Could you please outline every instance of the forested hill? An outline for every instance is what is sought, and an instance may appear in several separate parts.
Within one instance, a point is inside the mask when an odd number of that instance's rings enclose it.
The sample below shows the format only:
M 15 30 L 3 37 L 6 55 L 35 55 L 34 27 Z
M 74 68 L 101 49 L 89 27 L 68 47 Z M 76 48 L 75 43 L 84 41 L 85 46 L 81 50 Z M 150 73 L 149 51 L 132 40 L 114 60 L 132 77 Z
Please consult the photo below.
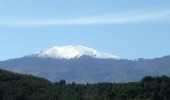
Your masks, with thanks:
M 148 77 L 150 76 L 143 78 L 140 82 L 124 83 L 108 83 L 86 84 L 78 84 L 74 83 L 68 84 L 63 80 L 60 80 L 62 81 L 56 83 L 52 83 L 49 81 L 41 78 L 37 78 L 32 76 L 27 75 L 23 75 L 6 71 L 2 70 L 0 70 L 0 100 L 170 100 L 170 77 L 163 76 L 159 77 Z

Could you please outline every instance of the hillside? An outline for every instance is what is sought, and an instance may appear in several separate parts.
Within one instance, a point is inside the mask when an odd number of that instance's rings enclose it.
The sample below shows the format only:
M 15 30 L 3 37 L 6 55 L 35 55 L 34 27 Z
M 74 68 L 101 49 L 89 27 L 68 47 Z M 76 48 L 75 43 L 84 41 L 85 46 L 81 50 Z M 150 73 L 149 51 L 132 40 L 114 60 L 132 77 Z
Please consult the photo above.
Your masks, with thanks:
M 170 76 L 170 56 L 166 56 L 159 58 L 150 59 L 146 59 L 142 58 L 137 60 L 117 59 L 118 60 L 112 59 L 100 59 L 84 55 L 79 58 L 71 59 L 59 59 L 44 57 L 33 57 L 27 56 L 19 58 L 6 60 L 7 61 L 0 61 L 0 69 L 11 70 L 9 71 L 18 72 L 24 74 L 28 74 L 36 76 L 45 78 L 53 82 L 57 82 L 61 80 L 62 79 L 66 80 L 67 82 L 71 82 L 75 81 L 77 83 L 86 83 L 111 82 L 116 82 L 120 83 L 123 82 L 140 81 L 143 77 L 148 76 L 161 76 L 163 75 Z
M 159 77 L 148 77 L 150 76 L 143 78 L 140 82 L 122 83 L 108 83 L 86 84 L 77 84 L 73 82 L 72 84 L 66 84 L 64 80 L 59 81 L 61 82 L 52 83 L 42 78 L 38 78 L 28 75 L 24 75 L 10 72 L 2 70 L 0 70 L 0 100 L 169 100 L 170 98 L 170 77 L 163 76 Z

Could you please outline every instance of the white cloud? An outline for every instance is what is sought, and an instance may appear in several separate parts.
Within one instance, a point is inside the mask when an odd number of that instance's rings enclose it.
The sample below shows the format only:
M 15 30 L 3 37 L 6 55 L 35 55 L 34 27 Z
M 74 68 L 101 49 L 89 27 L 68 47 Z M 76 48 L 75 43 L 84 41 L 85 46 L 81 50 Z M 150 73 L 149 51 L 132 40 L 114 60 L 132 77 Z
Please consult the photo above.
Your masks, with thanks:
M 169 20 L 170 16 L 170 10 L 166 10 L 166 11 L 142 12 L 129 12 L 125 13 L 102 15 L 96 16 L 82 17 L 69 19 L 46 19 L 36 20 L 32 19 L 16 20 L 12 19 L 4 20 L 6 19 L 0 20 L 0 25 L 3 26 L 51 26 L 49 25 L 53 26 L 70 25 L 92 25 L 109 24 L 119 24 L 134 23 L 145 22 L 154 21 L 158 21 Z

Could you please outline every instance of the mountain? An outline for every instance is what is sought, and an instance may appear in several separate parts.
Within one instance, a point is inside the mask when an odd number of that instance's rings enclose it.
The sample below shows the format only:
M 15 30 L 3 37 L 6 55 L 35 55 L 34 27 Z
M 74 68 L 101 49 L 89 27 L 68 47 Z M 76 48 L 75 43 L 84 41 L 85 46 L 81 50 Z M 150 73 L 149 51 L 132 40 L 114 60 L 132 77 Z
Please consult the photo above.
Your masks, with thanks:
M 120 59 L 122 58 L 107 53 L 103 53 L 99 51 L 89 48 L 81 46 L 67 46 L 63 47 L 55 47 L 36 53 L 25 56 L 20 58 L 12 59 L 0 62 L 0 68 L 26 74 L 29 74 L 41 77 L 46 78 L 54 82 L 58 81 L 62 79 L 66 80 L 68 82 L 84 83 L 88 82 L 90 83 L 103 82 L 123 82 L 138 81 L 145 76 L 152 75 L 150 76 L 154 76 L 165 75 L 170 76 L 170 56 L 166 56 L 161 58 L 149 59 L 140 59 L 136 60 Z
M 105 53 L 98 51 L 95 50 L 87 47 L 81 46 L 68 46 L 60 47 L 56 46 L 54 47 L 53 47 L 49 49 L 45 50 L 35 54 L 29 55 L 31 56 L 38 57 L 53 58 L 61 58 L 68 59 L 79 58 L 83 56 L 87 56 L 95 58 L 108 59 L 121 59 L 117 56 L 111 55 L 112 54 Z

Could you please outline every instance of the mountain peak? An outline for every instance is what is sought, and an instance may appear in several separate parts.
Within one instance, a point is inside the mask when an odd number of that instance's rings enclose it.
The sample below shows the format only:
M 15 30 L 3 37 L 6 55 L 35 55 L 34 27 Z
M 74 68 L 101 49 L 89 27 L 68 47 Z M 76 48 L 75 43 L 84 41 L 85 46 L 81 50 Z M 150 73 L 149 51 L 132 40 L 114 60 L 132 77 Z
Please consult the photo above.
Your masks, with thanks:
M 66 46 L 58 47 L 60 46 L 55 46 L 51 48 L 40 52 L 36 54 L 34 54 L 38 57 L 42 57 L 57 58 L 62 58 L 67 59 L 78 58 L 82 56 L 89 56 L 94 58 L 109 59 L 120 59 L 119 57 L 112 55 L 108 53 L 104 53 L 90 48 L 82 46 L 77 46 L 69 45 L 71 46 Z

